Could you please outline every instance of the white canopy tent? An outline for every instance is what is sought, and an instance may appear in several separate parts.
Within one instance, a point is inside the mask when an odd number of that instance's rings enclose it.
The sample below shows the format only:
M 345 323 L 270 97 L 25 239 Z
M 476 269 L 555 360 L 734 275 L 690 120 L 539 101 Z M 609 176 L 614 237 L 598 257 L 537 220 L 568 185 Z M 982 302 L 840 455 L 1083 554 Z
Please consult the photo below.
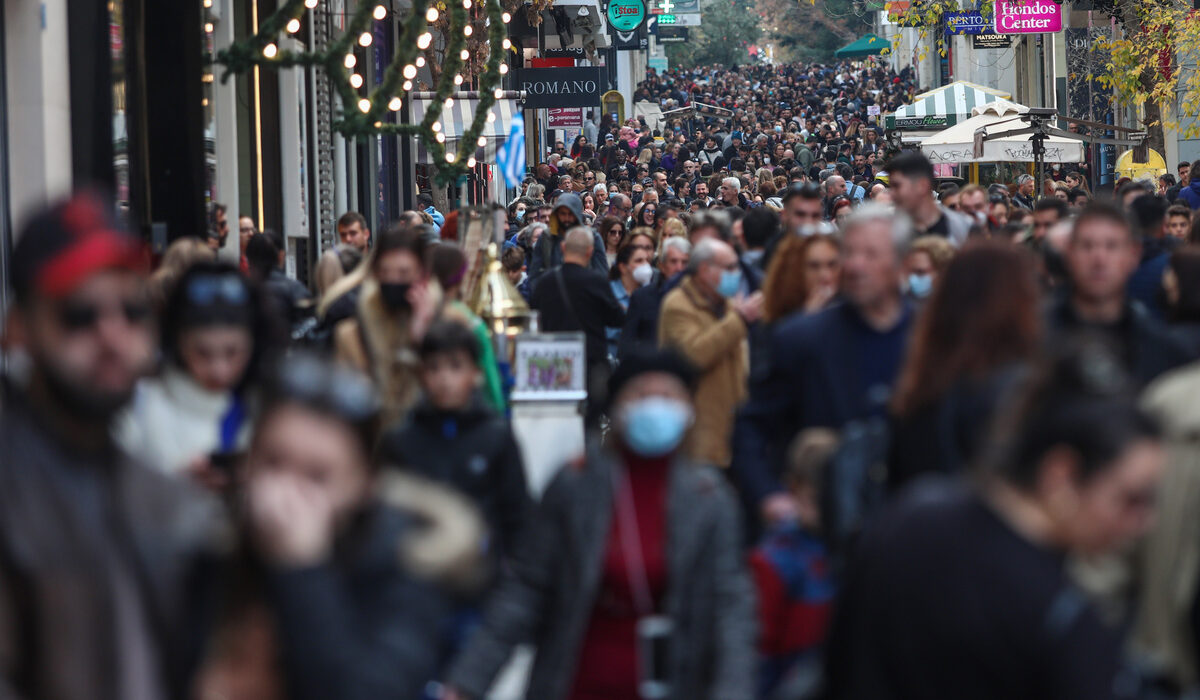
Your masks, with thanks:
M 1029 135 L 1020 135 L 984 141 L 982 157 L 975 157 L 975 133 L 981 129 L 988 135 L 1022 129 L 1029 124 L 1018 116 L 1027 112 L 1030 108 L 1001 99 L 972 109 L 972 117 L 920 141 L 921 151 L 934 163 L 1035 162 Z M 1085 158 L 1085 145 L 1082 141 L 1051 135 L 1045 139 L 1045 162 L 1083 162 Z

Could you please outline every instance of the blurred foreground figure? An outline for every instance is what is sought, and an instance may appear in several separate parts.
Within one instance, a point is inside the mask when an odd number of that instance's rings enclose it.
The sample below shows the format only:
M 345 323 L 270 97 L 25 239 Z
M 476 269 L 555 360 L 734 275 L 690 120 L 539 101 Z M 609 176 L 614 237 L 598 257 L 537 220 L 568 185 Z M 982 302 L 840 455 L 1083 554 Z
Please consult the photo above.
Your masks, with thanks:
M 1136 406 L 1118 357 L 1098 345 L 1085 345 L 1045 366 L 1006 415 L 1002 408 L 989 470 L 974 487 L 943 482 L 919 482 L 879 516 L 863 537 L 837 604 L 828 646 L 828 697 L 842 699 L 911 699 L 1116 698 L 1121 641 L 1118 631 L 1105 627 L 1090 603 L 1068 578 L 1063 566 L 1066 555 L 1110 553 L 1147 527 L 1164 458 L 1155 423 Z
M 13 283 L 17 302 L 5 326 L 6 342 L 25 351 L 31 362 L 29 375 L 5 385 L 0 423 L 0 698 L 155 700 L 181 696 L 185 662 L 179 635 L 190 631 L 181 594 L 212 511 L 182 483 L 131 461 L 110 440 L 110 423 L 154 357 L 153 327 L 138 244 L 118 228 L 98 200 L 79 196 L 36 217 L 23 231 L 13 255 Z
M 439 625 L 447 610 L 446 599 L 430 579 L 447 568 L 428 555 L 446 558 L 463 548 L 429 530 L 448 530 L 459 508 L 430 487 L 412 481 L 399 488 L 422 508 L 389 506 L 388 494 L 378 491 L 372 457 L 380 404 L 370 383 L 358 373 L 301 355 L 290 356 L 266 382 L 262 412 L 234 487 L 234 518 L 238 525 L 238 549 L 220 598 L 219 610 L 197 681 L 198 700 L 412 700 L 433 676 L 441 640 Z

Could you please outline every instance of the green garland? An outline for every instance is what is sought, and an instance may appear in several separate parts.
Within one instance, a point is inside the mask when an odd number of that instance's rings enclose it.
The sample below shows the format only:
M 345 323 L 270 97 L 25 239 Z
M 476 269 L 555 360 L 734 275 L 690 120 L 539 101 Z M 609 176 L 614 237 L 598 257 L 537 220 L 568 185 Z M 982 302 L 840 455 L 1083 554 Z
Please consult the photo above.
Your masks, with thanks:
M 456 91 L 454 77 L 463 66 L 462 51 L 466 44 L 465 27 L 469 26 L 468 12 L 461 1 L 448 0 L 449 26 L 442 72 L 435 88 L 435 97 L 420 124 L 399 124 L 385 121 L 393 98 L 405 99 L 403 68 L 414 64 L 419 52 L 418 39 L 427 29 L 426 13 L 430 0 L 413 0 L 411 14 L 402 24 L 402 30 L 393 61 L 385 70 L 382 81 L 364 97 L 350 84 L 350 72 L 343 61 L 360 35 L 370 30 L 375 4 L 367 0 L 360 1 L 343 34 L 323 51 L 303 52 L 275 50 L 270 57 L 265 52 L 292 20 L 299 20 L 307 9 L 303 0 L 289 0 L 262 22 L 257 34 L 235 42 L 217 54 L 214 62 L 225 66 L 221 78 L 224 83 L 230 75 L 246 74 L 256 66 L 276 68 L 314 66 L 323 67 L 342 99 L 342 117 L 331 125 L 338 132 L 350 138 L 387 134 L 418 137 L 437 165 L 437 181 L 445 185 L 466 174 L 490 110 L 496 101 L 495 92 L 500 85 L 507 24 L 499 0 L 483 0 L 488 19 L 488 61 L 479 82 L 479 104 L 472 123 L 460 138 L 458 151 L 447 161 L 445 144 L 438 141 L 433 125 L 440 120 L 446 99 L 451 98 Z

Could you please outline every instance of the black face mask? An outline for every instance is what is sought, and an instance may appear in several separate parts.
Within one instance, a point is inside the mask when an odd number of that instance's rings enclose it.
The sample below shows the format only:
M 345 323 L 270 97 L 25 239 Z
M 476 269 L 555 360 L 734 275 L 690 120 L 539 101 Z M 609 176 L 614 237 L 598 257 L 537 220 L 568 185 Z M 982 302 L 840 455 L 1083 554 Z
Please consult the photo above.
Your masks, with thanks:
M 387 308 L 392 311 L 408 310 L 411 306 L 407 297 L 412 284 L 380 284 L 380 290 L 382 301 Z

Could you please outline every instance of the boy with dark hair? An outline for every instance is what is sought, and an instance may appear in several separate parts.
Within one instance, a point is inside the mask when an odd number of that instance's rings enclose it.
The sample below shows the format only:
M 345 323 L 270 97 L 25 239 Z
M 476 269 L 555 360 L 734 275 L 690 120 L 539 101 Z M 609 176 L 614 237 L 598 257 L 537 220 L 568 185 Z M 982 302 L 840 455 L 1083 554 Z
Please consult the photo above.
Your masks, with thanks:
M 450 485 L 465 494 L 479 507 L 490 529 L 494 550 L 498 555 L 512 552 L 530 504 L 520 452 L 508 422 L 487 405 L 478 389 L 482 379 L 478 341 L 474 333 L 463 324 L 453 320 L 437 320 L 426 333 L 419 348 L 420 364 L 419 377 L 424 395 L 404 423 L 388 432 L 380 443 L 381 462 Z
M 505 249 L 500 260 L 505 273 L 508 278 L 521 294 L 524 299 L 528 301 L 530 292 L 525 257 L 525 250 L 518 246 L 512 246 Z

